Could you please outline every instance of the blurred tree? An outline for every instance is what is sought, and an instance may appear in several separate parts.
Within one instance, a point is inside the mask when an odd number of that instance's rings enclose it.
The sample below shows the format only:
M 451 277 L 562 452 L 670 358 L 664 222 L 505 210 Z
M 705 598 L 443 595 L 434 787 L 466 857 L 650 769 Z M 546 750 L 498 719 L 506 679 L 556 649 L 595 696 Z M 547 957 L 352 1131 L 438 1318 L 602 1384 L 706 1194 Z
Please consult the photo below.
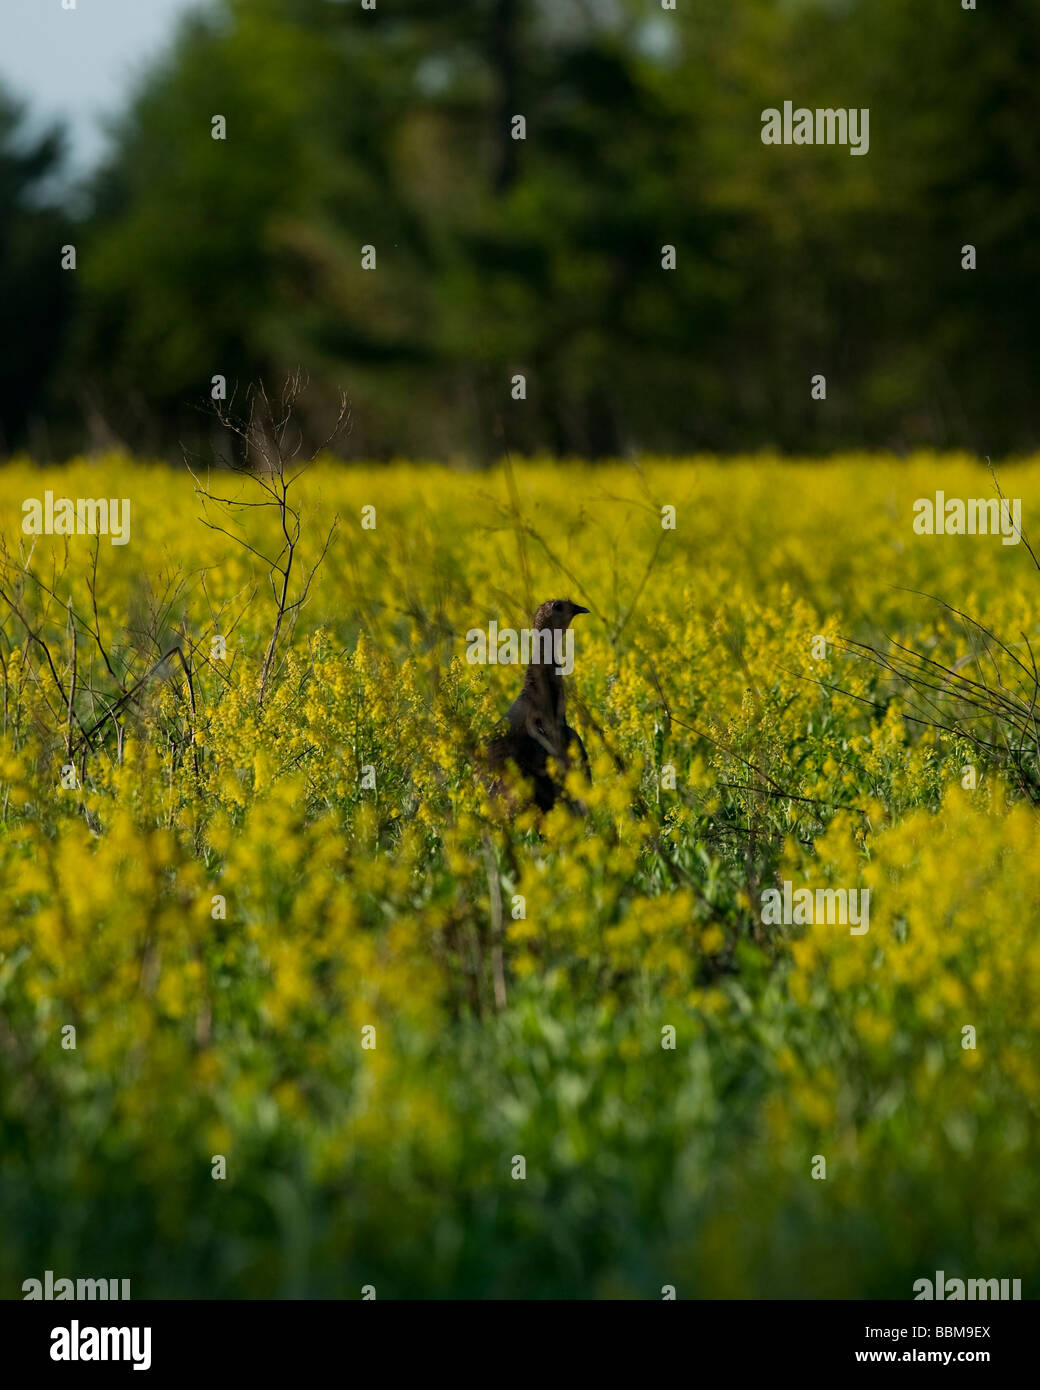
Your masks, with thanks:
M 24 130 L 25 109 L 0 89 L 0 303 L 3 315 L 3 330 L 0 334 L 0 450 L 23 444 L 30 432 L 37 452 L 47 452 L 49 446 L 42 422 L 43 401 L 69 317 L 73 277 L 60 271 L 61 248 L 67 241 L 69 222 L 47 201 L 47 180 L 57 172 L 63 156 L 63 137 L 57 127 L 33 138 Z
M 353 397 L 355 453 L 486 457 L 511 447 L 599 455 L 621 451 L 959 445 L 1000 453 L 1040 442 L 1031 384 L 1039 364 L 1031 326 L 1037 295 L 1036 193 L 1040 159 L 1032 93 L 1040 46 L 1040 9 L 1030 0 L 972 13 L 940 0 L 909 6 L 902 0 L 702 0 L 667 12 L 646 0 L 471 0 L 464 6 L 401 0 L 368 12 L 345 0 L 214 0 L 210 16 L 190 23 L 131 103 L 102 176 L 81 262 L 82 297 L 66 381 L 129 443 L 170 446 L 201 428 L 190 404 L 205 400 L 215 374 L 240 383 L 302 367 L 312 376 L 312 432 L 326 428 L 343 386 Z M 761 111 L 789 100 L 812 107 L 870 108 L 871 151 L 762 145 Z M 979 270 L 961 270 L 961 245 L 977 245 Z M 813 374 L 827 376 L 827 403 L 810 399 Z M 226 117 L 227 140 L 211 139 L 211 118 Z M 511 399 L 514 376 L 526 377 L 526 401 Z M 675 269 L 662 267 L 663 247 L 675 246 Z M 376 269 L 363 268 L 363 247 L 375 247 Z

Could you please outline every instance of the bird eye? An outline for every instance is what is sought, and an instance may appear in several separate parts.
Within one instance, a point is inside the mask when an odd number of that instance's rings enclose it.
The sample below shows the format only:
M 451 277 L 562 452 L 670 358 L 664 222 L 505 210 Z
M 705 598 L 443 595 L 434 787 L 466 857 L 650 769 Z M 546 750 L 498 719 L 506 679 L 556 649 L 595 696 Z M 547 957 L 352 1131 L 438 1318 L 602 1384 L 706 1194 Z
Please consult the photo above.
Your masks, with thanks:
M 554 611 L 559 611 L 562 607 L 561 601 L 554 601 L 552 606 Z

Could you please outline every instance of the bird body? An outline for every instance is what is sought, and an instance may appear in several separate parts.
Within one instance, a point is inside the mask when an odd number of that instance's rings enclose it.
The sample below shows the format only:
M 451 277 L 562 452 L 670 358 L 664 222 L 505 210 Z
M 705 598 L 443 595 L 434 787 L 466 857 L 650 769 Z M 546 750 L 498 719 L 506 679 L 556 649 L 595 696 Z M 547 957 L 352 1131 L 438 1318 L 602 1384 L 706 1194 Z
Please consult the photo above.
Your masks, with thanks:
M 548 760 L 553 759 L 564 775 L 571 765 L 572 753 L 577 753 L 588 775 L 588 759 L 580 737 L 566 721 L 566 694 L 563 676 L 553 660 L 539 660 L 537 650 L 535 658 L 527 667 L 521 692 L 506 714 L 509 730 L 491 741 L 488 752 L 490 765 L 494 771 L 501 771 L 511 762 L 533 782 L 535 803 L 542 810 L 552 809 L 560 793 L 560 788 L 548 771 Z M 551 628 L 562 633 L 566 630 L 572 618 L 589 610 L 568 600 L 549 600 L 541 605 L 534 617 L 535 631 Z

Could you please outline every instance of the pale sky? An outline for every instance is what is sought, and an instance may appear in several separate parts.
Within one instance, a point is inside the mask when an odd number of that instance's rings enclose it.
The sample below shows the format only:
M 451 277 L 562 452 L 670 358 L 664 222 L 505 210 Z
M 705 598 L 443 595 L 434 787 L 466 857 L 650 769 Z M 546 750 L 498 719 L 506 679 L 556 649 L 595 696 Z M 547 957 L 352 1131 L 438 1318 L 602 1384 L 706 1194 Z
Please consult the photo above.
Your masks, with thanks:
M 104 149 L 104 134 L 97 117 L 120 111 L 131 83 L 166 46 L 181 15 L 207 5 L 207 0 L 75 0 L 75 10 L 64 10 L 61 0 L 0 0 L 0 84 L 27 101 L 35 125 L 60 116 L 69 119 L 70 174 L 80 175 L 94 164 Z

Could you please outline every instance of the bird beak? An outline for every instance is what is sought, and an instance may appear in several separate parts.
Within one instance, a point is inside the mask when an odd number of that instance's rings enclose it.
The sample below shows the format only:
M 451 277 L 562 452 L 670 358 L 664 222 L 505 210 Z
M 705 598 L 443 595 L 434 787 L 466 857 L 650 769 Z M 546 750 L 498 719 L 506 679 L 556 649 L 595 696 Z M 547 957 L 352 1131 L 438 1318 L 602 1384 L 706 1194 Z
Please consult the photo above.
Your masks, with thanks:
M 572 605 L 572 611 L 574 616 L 581 614 L 588 614 L 590 610 L 579 605 Z

